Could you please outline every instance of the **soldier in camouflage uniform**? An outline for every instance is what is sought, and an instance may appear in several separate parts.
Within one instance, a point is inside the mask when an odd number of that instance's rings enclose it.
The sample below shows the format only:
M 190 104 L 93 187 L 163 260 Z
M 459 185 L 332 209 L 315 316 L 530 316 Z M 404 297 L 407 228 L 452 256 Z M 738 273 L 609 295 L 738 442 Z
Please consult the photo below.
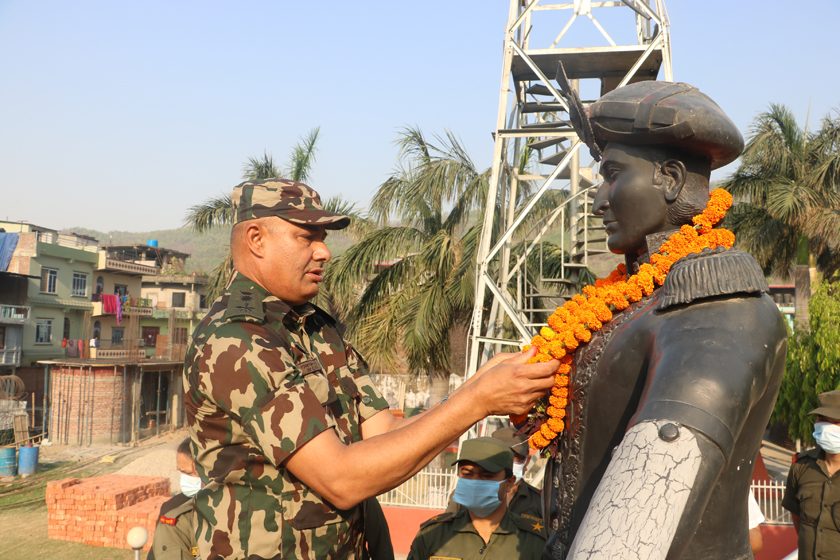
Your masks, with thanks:
M 362 358 L 337 332 L 333 318 L 308 302 L 317 295 L 330 254 L 324 242 L 328 229 L 346 228 L 349 218 L 325 211 L 316 192 L 299 182 L 273 178 L 257 183 L 247 182 L 235 187 L 232 198 L 236 219 L 230 239 L 234 271 L 225 290 L 196 329 L 185 362 L 186 413 L 196 452 L 197 469 L 206 486 L 196 495 L 197 540 L 204 559 L 361 559 L 364 529 L 362 501 L 397 486 L 419 470 L 476 421 L 489 414 L 522 413 L 552 385 L 557 362 L 524 365 L 530 354 L 497 356 L 444 403 L 412 419 L 398 420 L 387 411 L 388 404 L 371 381 Z

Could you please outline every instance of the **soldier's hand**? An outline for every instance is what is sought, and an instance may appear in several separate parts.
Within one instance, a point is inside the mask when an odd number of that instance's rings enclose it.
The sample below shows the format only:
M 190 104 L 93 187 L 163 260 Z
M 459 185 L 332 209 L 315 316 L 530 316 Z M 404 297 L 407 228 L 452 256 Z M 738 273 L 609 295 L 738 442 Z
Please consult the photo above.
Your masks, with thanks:
M 503 358 L 499 363 L 484 371 L 481 376 L 475 383 L 474 389 L 478 392 L 481 405 L 485 407 L 486 415 L 524 414 L 530 410 L 535 402 L 544 395 L 554 385 L 554 374 L 560 365 L 558 360 L 533 364 L 525 363 L 536 354 L 536 349 L 532 348 L 527 352 Z

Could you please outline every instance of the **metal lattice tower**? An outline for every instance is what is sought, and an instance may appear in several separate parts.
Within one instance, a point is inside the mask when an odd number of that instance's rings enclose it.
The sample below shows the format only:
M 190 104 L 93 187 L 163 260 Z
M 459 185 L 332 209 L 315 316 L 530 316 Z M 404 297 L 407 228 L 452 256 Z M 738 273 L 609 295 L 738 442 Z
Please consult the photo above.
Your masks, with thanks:
M 598 97 L 625 84 L 657 79 L 661 68 L 665 81 L 672 81 L 669 28 L 664 0 L 628 0 L 599 2 L 582 0 L 561 4 L 543 4 L 538 0 L 511 0 L 506 32 L 491 179 L 478 256 L 475 306 L 470 334 L 469 377 L 488 356 L 506 345 L 518 346 L 529 341 L 543 323 L 534 321 L 536 313 L 553 313 L 554 307 L 543 303 L 541 309 L 535 302 L 559 303 L 574 294 L 578 270 L 589 265 L 589 256 L 605 252 L 603 227 L 599 220 L 591 220 L 590 203 L 598 183 L 594 161 L 588 166 L 581 166 L 581 143 L 568 121 L 568 108 L 553 79 L 561 60 L 571 84 L 588 106 L 584 84 Z M 570 256 L 555 278 L 543 274 L 542 241 L 547 232 L 560 228 L 561 249 Z M 535 227 L 529 218 L 541 198 L 552 189 L 566 190 L 566 200 Z M 537 171 L 518 170 L 525 147 L 539 154 Z M 515 208 L 522 181 L 530 181 L 537 191 L 522 208 Z M 569 31 L 584 25 L 587 39 L 609 45 L 585 47 L 570 45 L 570 41 L 583 42 L 580 32 L 573 38 Z M 617 45 L 610 33 L 618 37 L 635 38 L 634 44 Z M 538 258 L 539 273 L 529 272 L 526 261 Z M 514 242 L 524 242 L 527 249 L 513 253 Z M 488 312 L 483 308 L 488 292 L 492 303 Z M 493 231 L 503 232 L 497 239 L 490 239 Z

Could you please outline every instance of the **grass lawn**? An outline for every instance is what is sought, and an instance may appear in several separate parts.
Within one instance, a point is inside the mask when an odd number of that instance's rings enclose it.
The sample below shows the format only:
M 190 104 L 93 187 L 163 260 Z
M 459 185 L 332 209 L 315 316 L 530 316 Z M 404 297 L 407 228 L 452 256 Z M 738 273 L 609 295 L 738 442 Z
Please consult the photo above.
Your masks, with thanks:
M 27 560 L 37 557 L 49 558 L 53 560 L 75 560 L 80 559 L 103 560 L 129 560 L 134 558 L 134 552 L 130 550 L 96 547 L 73 542 L 52 540 L 47 537 L 47 508 L 44 500 L 47 482 L 71 477 L 84 478 L 109 474 L 123 467 L 126 462 L 119 459 L 112 464 L 102 463 L 95 459 L 85 461 L 43 465 L 38 473 L 25 479 L 19 477 L 10 485 L 0 488 L 0 560 Z M 141 558 L 145 559 L 146 553 L 141 551 Z

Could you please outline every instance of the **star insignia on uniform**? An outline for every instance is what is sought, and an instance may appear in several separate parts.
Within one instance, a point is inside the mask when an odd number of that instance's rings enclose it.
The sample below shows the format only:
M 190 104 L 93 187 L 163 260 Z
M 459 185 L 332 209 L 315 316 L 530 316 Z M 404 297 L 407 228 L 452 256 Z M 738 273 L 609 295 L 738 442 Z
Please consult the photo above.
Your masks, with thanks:
M 439 519 L 440 515 L 435 515 L 429 520 L 432 521 L 437 521 Z
M 252 300 L 252 295 L 251 297 L 250 293 L 242 292 L 240 297 L 241 301 L 247 302 Z
M 542 522 L 537 521 L 533 526 L 533 529 L 536 531 L 542 531 L 543 527 L 541 523 Z

